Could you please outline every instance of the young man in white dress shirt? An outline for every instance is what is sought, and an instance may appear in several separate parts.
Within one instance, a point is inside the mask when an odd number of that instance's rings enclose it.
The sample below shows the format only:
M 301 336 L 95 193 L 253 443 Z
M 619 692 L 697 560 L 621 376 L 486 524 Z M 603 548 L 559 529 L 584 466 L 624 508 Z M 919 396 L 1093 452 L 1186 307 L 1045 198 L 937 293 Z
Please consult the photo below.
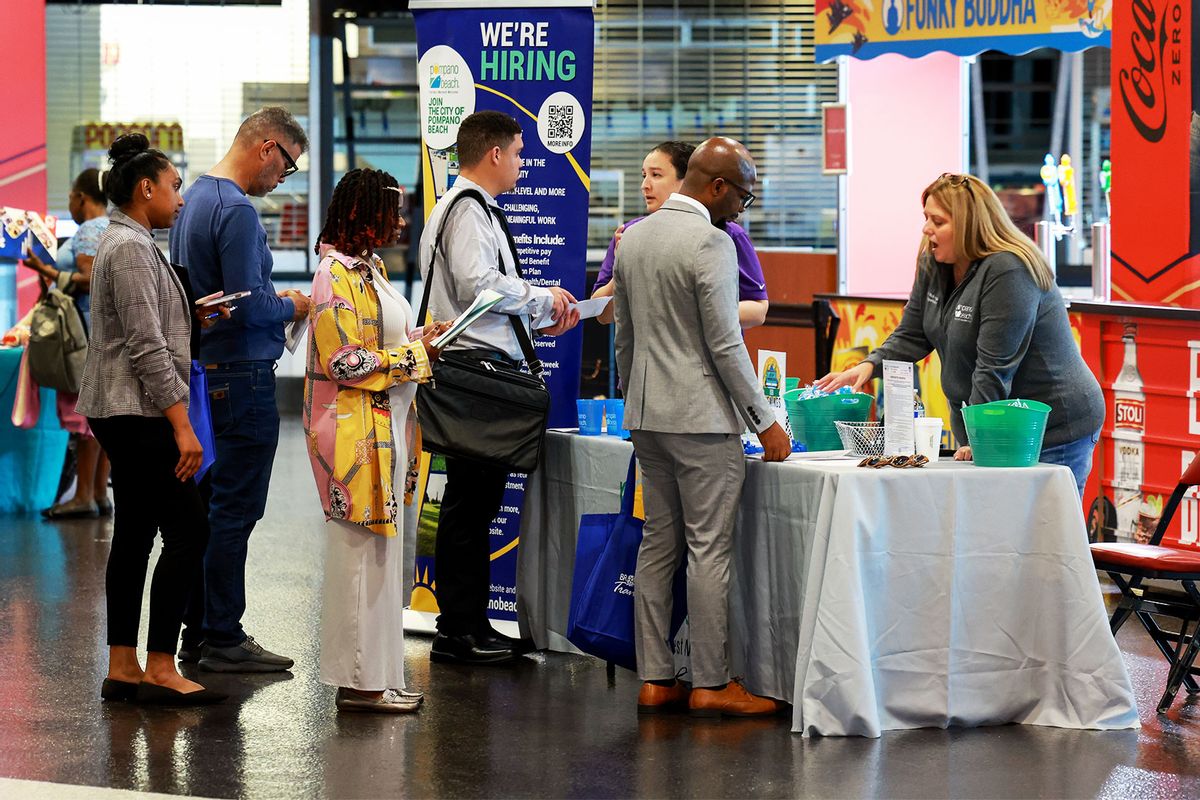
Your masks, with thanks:
M 578 312 L 569 307 L 576 299 L 560 286 L 535 286 L 519 277 L 496 196 L 515 188 L 521 170 L 522 130 L 514 118 L 499 112 L 482 110 L 463 119 L 456 139 L 460 172 L 452 188 L 436 203 L 421 238 L 420 266 L 423 279 L 428 280 L 433 267 L 429 309 L 434 319 L 454 319 L 467 309 L 481 291 L 489 288 L 505 298 L 449 346 L 450 351 L 519 363 L 524 357 L 509 318 L 515 314 L 528 329 L 530 320 L 550 315 L 555 324 L 539 331 L 544 335 L 560 335 L 578 324 Z M 435 555 L 439 615 L 431 655 L 432 660 L 471 664 L 503 664 L 515 660 L 517 642 L 492 630 L 487 618 L 490 577 L 489 529 L 500 508 L 508 476 L 507 471 L 468 460 L 446 457 L 447 482 L 442 500 Z M 472 198 L 457 203 L 441 224 L 456 196 L 469 189 L 480 193 L 489 209 Z M 430 261 L 440 228 L 442 239 L 434 264 Z

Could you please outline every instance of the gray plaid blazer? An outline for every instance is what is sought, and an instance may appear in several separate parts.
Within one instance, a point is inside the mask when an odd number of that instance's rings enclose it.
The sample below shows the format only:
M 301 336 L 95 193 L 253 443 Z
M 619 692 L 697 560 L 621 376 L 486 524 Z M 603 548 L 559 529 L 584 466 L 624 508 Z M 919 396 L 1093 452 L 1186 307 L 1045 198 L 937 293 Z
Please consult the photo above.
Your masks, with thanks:
M 146 228 L 119 210 L 113 211 L 108 229 L 102 235 L 94 261 L 91 280 L 92 331 L 76 411 L 92 418 L 125 415 L 153 417 L 163 416 L 163 410 L 179 402 L 187 402 L 191 362 L 190 346 L 191 316 L 182 284 Z

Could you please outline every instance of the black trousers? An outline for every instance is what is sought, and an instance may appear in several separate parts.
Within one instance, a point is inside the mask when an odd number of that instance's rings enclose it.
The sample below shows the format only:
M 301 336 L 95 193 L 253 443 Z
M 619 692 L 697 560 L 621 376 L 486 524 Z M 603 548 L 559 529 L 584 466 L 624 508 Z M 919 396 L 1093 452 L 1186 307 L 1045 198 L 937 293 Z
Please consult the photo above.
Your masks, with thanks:
M 148 646 L 150 652 L 176 654 L 180 626 L 189 591 L 199 577 L 208 524 L 205 509 L 194 480 L 180 481 L 173 473 L 180 456 L 170 423 L 164 418 L 130 416 L 88 419 L 93 432 L 111 460 L 115 512 L 113 538 L 106 574 L 108 646 L 136 647 L 144 585 L 150 556 L 156 535 L 161 531 L 163 544 L 151 583 Z
M 443 495 L 435 549 L 437 596 L 440 613 L 436 623 L 439 633 L 452 636 L 480 632 L 488 627 L 487 607 L 490 585 L 490 528 L 501 507 L 508 476 L 508 470 L 471 461 L 446 457 L 446 484 Z

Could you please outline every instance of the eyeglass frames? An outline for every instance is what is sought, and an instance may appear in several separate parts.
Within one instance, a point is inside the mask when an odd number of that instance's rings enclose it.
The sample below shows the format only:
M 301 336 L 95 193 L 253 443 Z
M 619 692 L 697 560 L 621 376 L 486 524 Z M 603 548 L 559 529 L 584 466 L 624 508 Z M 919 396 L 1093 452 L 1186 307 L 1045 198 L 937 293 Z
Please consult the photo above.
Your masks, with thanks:
M 263 143 L 269 143 L 274 145 L 281 155 L 285 163 L 285 168 L 280 178 L 285 178 L 297 172 L 299 167 L 296 162 L 283 146 L 276 140 L 268 139 Z
M 744 209 L 749 209 L 754 203 L 756 199 L 756 195 L 738 184 L 727 178 L 719 176 L 717 179 L 723 180 L 734 188 L 743 193 L 740 199 Z

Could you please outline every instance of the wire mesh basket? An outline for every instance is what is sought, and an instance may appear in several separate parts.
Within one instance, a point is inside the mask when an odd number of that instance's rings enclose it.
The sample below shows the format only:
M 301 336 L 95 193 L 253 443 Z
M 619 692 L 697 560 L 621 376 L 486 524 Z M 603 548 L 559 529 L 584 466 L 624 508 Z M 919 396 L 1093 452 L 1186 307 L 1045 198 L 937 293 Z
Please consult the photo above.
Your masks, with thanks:
M 862 457 L 883 455 L 884 449 L 884 425 L 879 422 L 856 422 L 836 421 L 835 425 L 843 446 L 850 451 L 852 455 Z

